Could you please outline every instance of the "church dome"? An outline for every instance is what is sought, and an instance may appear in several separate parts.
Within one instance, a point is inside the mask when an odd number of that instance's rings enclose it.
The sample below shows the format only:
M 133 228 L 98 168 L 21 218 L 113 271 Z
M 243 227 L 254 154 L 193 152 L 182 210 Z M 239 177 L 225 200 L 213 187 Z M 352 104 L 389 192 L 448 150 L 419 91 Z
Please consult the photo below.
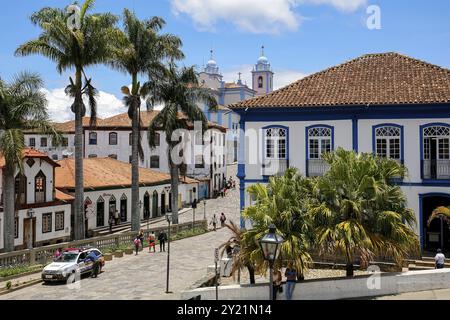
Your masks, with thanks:
M 268 57 L 263 56 L 260 56 L 257 62 L 259 64 L 269 64 L 269 62 L 267 58 Z
M 214 68 L 218 67 L 217 66 L 217 64 L 215 60 L 211 59 L 207 62 L 207 67 Z

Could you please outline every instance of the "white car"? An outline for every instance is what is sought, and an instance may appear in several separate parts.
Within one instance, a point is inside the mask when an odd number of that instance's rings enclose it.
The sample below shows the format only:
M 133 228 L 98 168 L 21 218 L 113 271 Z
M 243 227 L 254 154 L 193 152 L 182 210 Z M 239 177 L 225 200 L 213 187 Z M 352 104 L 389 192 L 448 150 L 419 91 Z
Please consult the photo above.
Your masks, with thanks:
M 71 274 L 79 273 L 80 275 L 93 272 L 93 261 L 85 262 L 85 260 L 91 251 L 95 253 L 100 263 L 100 272 L 105 263 L 103 255 L 97 248 L 81 249 L 74 249 L 66 249 L 58 259 L 44 268 L 42 272 L 42 280 L 45 282 L 64 281 L 68 279 Z

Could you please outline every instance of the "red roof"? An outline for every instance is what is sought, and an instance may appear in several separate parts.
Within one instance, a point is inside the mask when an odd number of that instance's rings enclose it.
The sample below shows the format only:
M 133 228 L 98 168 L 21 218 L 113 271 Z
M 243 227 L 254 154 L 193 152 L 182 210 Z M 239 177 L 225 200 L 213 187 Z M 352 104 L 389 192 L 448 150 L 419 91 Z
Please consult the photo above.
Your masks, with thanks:
M 39 158 L 44 160 L 56 167 L 59 167 L 60 165 L 50 158 L 49 158 L 47 154 L 35 149 L 31 148 L 25 148 L 23 151 L 23 158 Z M 4 156 L 0 154 L 0 168 L 2 168 L 6 165 Z

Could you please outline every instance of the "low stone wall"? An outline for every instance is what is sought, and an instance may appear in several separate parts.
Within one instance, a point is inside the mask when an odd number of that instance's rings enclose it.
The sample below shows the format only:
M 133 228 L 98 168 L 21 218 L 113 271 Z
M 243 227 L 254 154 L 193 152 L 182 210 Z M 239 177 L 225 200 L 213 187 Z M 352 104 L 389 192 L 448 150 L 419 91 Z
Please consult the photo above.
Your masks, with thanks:
M 295 289 L 293 296 L 293 300 L 329 300 L 359 298 L 399 294 L 401 293 L 450 288 L 450 269 L 440 269 L 437 270 L 411 271 L 402 273 L 378 273 L 370 275 L 358 276 L 351 278 L 334 278 L 307 280 L 297 283 Z M 258 284 L 256 285 L 234 285 L 219 287 L 219 300 L 269 300 L 269 291 L 268 284 Z M 208 287 L 182 292 L 181 299 L 186 300 L 197 296 L 201 296 L 201 300 L 215 300 L 215 287 Z M 285 300 L 285 293 L 278 295 L 278 300 Z

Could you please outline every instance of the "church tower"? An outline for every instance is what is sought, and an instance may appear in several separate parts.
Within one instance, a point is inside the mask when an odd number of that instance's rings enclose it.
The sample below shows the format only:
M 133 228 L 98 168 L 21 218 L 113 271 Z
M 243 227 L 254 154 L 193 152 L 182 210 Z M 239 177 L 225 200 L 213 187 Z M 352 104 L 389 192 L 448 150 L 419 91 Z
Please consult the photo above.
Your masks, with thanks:
M 273 76 L 274 74 L 271 68 L 271 66 L 267 58 L 264 54 L 264 46 L 262 46 L 261 51 L 261 55 L 258 60 L 252 72 L 252 87 L 255 92 L 256 90 L 256 96 L 264 95 L 269 93 L 273 91 Z

